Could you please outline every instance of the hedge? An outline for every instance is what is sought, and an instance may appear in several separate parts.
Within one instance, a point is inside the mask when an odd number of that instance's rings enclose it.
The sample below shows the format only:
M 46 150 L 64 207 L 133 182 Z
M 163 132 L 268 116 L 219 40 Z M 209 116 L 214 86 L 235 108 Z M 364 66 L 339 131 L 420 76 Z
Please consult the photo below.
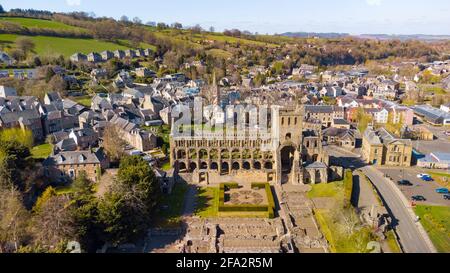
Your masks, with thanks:
M 353 174 L 351 170 L 346 170 L 344 178 L 344 207 L 346 207 L 346 208 L 351 206 L 351 200 L 353 189 Z
M 219 189 L 219 204 L 218 211 L 221 212 L 263 212 L 267 211 L 268 218 L 274 218 L 275 216 L 274 214 L 275 204 L 270 184 L 268 183 L 252 183 L 250 187 L 260 189 L 264 188 L 268 199 L 268 205 L 224 205 L 225 199 L 225 194 L 226 188 L 230 189 L 239 187 L 238 183 L 221 183 Z

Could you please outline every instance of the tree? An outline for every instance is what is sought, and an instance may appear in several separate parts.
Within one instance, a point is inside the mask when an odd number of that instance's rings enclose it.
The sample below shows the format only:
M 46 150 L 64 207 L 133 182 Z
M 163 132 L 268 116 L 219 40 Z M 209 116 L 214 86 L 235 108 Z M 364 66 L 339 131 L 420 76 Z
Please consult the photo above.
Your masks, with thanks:
M 0 192 L 0 253 L 9 252 L 13 251 L 17 252 L 24 242 L 29 236 L 28 224 L 29 214 L 22 202 L 20 194 L 14 187 L 7 188 L 1 187 Z M 11 250 L 10 246 L 14 246 Z
M 73 240 L 74 238 L 73 218 L 71 216 L 71 199 L 66 195 L 57 195 L 51 197 L 43 203 L 38 213 L 33 218 L 33 225 L 34 245 L 42 247 L 48 252 L 57 252 L 64 251 L 63 247 L 69 240 Z
M 118 161 L 125 153 L 125 143 L 120 137 L 117 128 L 113 125 L 107 125 L 104 132 L 103 141 L 103 146 L 107 154 L 112 161 Z
M 39 196 L 34 206 L 33 207 L 33 212 L 35 213 L 39 213 L 44 205 L 45 204 L 53 197 L 57 195 L 56 192 L 56 191 L 53 187 L 49 186 L 51 187 L 47 187 L 45 191 Z
M 5 140 L 7 141 L 2 140 L 0 143 L 0 182 L 9 186 L 15 185 L 19 190 L 23 190 L 25 186 L 23 179 L 21 179 L 26 173 L 25 171 L 29 164 L 28 158 L 31 154 L 29 148 L 17 141 Z
M 172 24 L 172 27 L 175 29 L 182 29 L 183 27 L 183 25 L 181 23 L 177 22 L 176 22 Z
M 31 38 L 25 37 L 18 37 L 15 42 L 15 45 L 18 50 L 22 51 L 26 55 L 33 50 L 34 50 L 35 46 L 35 44 Z
M 142 20 L 138 17 L 134 17 L 133 19 L 133 23 L 140 25 L 142 24 Z
M 122 158 L 119 169 L 116 182 L 99 203 L 99 219 L 104 228 L 104 237 L 105 241 L 115 243 L 122 243 L 132 241 L 144 235 L 150 224 L 150 214 L 157 201 L 159 190 L 154 174 L 147 162 L 140 157 L 136 156 L 132 156 Z
M 128 23 L 129 22 L 129 18 L 125 15 L 124 15 L 120 17 L 120 21 L 123 22 Z
M 6 13 L 5 12 L 5 11 L 2 5 L 0 5 L 0 14 Z
M 215 31 L 215 29 L 212 25 L 209 29 L 209 32 L 214 33 Z
M 33 135 L 31 130 L 27 129 L 15 128 L 8 128 L 10 129 L 5 129 L 1 131 L 0 132 L 0 141 L 4 141 L 6 142 L 10 141 L 15 141 L 28 148 L 32 148 L 34 141 Z

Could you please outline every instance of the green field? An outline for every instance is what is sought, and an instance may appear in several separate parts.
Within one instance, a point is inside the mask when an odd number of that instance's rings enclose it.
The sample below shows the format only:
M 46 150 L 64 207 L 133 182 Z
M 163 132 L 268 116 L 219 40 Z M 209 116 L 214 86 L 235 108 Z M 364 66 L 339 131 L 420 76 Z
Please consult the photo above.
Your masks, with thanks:
M 437 248 L 438 252 L 445 253 L 450 253 L 450 207 L 430 206 L 426 206 L 420 205 L 415 208 L 416 213 L 420 218 L 421 222 L 428 234 L 435 247 Z
M 162 196 L 160 201 L 158 207 L 155 212 L 155 226 L 167 228 L 172 227 L 177 227 L 181 223 L 181 219 L 183 212 L 184 198 L 189 186 L 184 183 L 176 183 L 173 189 L 171 194 L 163 195 Z
M 12 17 L 0 17 L 0 22 L 5 21 L 15 23 L 28 28 L 42 28 L 46 29 L 63 30 L 74 30 L 85 31 L 85 30 L 81 28 L 75 27 L 58 22 L 49 20 L 37 19 L 30 18 Z
M 45 159 L 51 154 L 52 150 L 52 145 L 48 144 L 41 144 L 43 145 L 39 145 L 32 148 L 31 151 L 32 157 L 35 159 Z
M 343 198 L 344 185 L 343 181 L 338 181 L 340 182 L 336 182 L 325 184 L 318 184 L 312 185 L 312 190 L 307 194 L 309 199 L 310 198 L 332 197 L 334 197 L 339 200 Z
M 35 51 L 38 55 L 48 55 L 52 56 L 57 55 L 61 55 L 68 57 L 77 52 L 86 54 L 92 52 L 100 52 L 106 50 L 115 50 L 120 49 L 124 50 L 128 48 L 127 47 L 110 42 L 106 42 L 92 39 L 61 38 L 57 37 L 39 36 L 33 36 L 29 38 L 31 38 L 34 42 L 36 46 Z M 0 46 L 3 44 L 8 44 L 12 45 L 19 36 L 20 35 L 8 34 L 0 34 Z

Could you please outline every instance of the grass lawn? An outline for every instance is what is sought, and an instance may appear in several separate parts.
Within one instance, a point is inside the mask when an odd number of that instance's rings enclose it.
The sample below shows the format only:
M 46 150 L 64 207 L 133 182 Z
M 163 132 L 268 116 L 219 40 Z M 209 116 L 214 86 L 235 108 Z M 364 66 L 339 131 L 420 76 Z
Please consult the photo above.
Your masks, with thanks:
M 184 183 L 176 183 L 170 195 L 163 195 L 158 206 L 158 208 L 155 212 L 155 225 L 158 227 L 170 228 L 171 227 L 176 227 L 180 225 L 181 217 L 183 212 L 184 198 L 186 193 L 188 189 L 188 185 Z
M 400 247 L 397 241 L 393 230 L 391 230 L 386 234 L 387 240 L 387 242 L 390 249 L 392 253 L 400 253 L 402 252 Z
M 72 187 L 70 186 L 64 186 L 62 187 L 56 187 L 55 190 L 57 195 L 59 195 L 70 194 L 74 192 Z
M 86 107 L 91 107 L 92 97 L 86 96 L 82 96 L 80 97 L 75 97 L 71 98 L 71 99 L 80 104 Z
M 31 151 L 32 157 L 36 159 L 45 159 L 51 154 L 52 150 L 52 145 L 48 144 L 41 144 L 43 145 L 39 145 L 32 148 Z
M 418 205 L 415 209 L 416 214 L 420 217 L 422 225 L 423 225 L 433 243 L 439 252 L 444 253 L 450 253 L 450 207 L 432 206 L 428 206 Z
M 34 42 L 36 46 L 35 51 L 38 55 L 57 55 L 61 54 L 66 57 L 68 57 L 77 52 L 80 52 L 86 54 L 94 51 L 99 52 L 106 50 L 115 50 L 120 49 L 124 50 L 128 48 L 127 47 L 110 42 L 106 42 L 92 39 L 61 38 L 59 37 L 36 36 L 29 36 Z M 13 44 L 20 35 L 8 34 L 0 34 L 0 44 Z
M 446 173 L 430 172 L 428 172 L 437 183 L 443 187 L 450 189 L 450 174 Z
M 312 190 L 307 194 L 309 198 L 331 197 L 335 197 L 338 198 L 343 197 L 343 190 L 344 188 L 343 181 L 338 181 L 340 182 L 334 182 L 326 184 L 318 184 L 312 185 Z
M 39 19 L 30 18 L 14 17 L 0 17 L 0 24 L 2 21 L 6 21 L 18 24 L 24 27 L 31 28 L 43 28 L 47 29 L 64 30 L 76 30 L 85 31 L 84 29 L 68 25 L 55 21 Z
M 197 208 L 195 212 L 195 215 L 205 218 L 213 218 L 218 216 L 219 196 L 219 188 L 217 187 L 207 187 L 205 188 L 200 188 L 198 192 L 197 199 L 198 197 L 197 204 Z

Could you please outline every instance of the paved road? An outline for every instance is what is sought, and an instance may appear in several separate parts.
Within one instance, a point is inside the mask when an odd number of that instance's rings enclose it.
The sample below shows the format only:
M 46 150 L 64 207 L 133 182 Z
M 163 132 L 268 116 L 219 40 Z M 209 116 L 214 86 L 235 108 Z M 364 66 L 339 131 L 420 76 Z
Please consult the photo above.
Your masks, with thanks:
M 415 222 L 408 208 L 403 202 L 399 193 L 394 188 L 390 181 L 383 177 L 382 173 L 370 166 L 366 166 L 361 169 L 377 188 L 388 206 L 395 219 L 394 220 L 395 227 L 401 243 L 405 252 L 410 253 L 429 253 L 434 251 L 432 247 L 427 242 L 426 234 L 423 234 Z
M 386 179 L 380 171 L 371 166 L 367 166 L 360 158 L 352 157 L 348 154 L 338 149 L 330 148 L 330 155 L 339 159 L 339 163 L 346 168 L 357 169 L 361 169 L 377 188 L 385 202 L 392 217 L 396 231 L 399 236 L 404 252 L 409 253 L 426 253 L 435 252 L 434 248 L 429 240 L 427 235 L 415 222 L 414 216 L 405 202 L 403 198 L 405 198 L 402 194 L 390 181 Z

